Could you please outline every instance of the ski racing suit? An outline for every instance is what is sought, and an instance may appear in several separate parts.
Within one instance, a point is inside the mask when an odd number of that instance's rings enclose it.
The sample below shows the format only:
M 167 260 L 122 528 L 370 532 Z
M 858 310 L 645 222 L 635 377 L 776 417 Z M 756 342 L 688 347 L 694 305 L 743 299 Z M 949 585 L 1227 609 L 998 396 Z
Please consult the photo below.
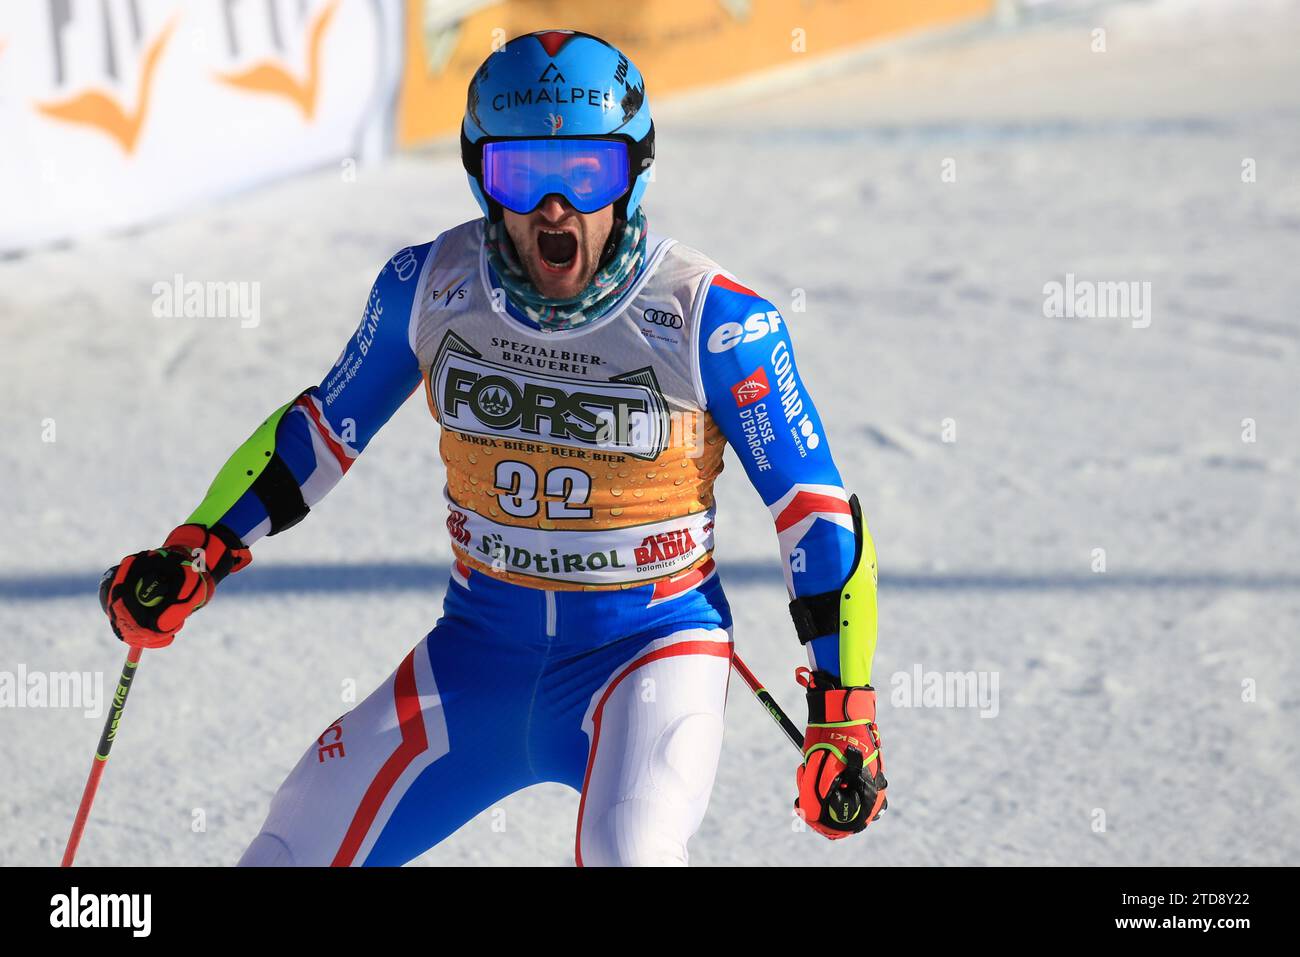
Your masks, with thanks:
M 243 865 L 397 865 L 412 860 L 503 797 L 538 782 L 563 782 L 581 793 L 575 848 L 578 864 L 685 864 L 688 840 L 702 823 L 721 747 L 731 652 L 731 616 L 713 560 L 714 482 L 729 442 L 773 516 L 790 596 L 819 595 L 842 586 L 854 560 L 855 535 L 849 505 L 819 417 L 796 369 L 789 333 L 778 310 L 693 249 L 652 233 L 641 273 L 610 312 L 577 329 L 544 332 L 507 301 L 486 259 L 481 219 L 449 229 L 432 242 L 400 250 L 380 271 L 355 334 L 323 381 L 274 413 L 230 459 L 189 521 L 225 525 L 248 545 L 297 523 L 337 483 L 385 422 L 420 386 L 440 428 L 448 528 L 455 558 L 441 618 L 378 688 L 314 740 L 277 792 L 264 825 L 240 860 Z M 833 631 L 806 641 L 811 667 L 838 674 L 841 637 Z

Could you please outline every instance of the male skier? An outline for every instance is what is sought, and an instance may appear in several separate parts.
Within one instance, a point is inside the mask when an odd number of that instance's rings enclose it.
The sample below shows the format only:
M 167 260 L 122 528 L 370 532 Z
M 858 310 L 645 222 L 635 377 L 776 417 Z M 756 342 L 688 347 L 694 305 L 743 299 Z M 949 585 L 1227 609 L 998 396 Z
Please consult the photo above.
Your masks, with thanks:
M 643 78 L 626 56 L 598 38 L 570 30 L 521 35 L 487 58 L 470 83 L 461 139 L 463 162 L 483 216 L 395 254 L 375 280 L 359 327 L 324 380 L 275 411 L 232 456 L 195 512 L 156 549 L 129 556 L 107 574 L 100 593 L 116 635 L 133 646 L 165 647 L 224 577 L 248 565 L 254 542 L 294 526 L 337 483 L 387 419 L 420 386 L 440 430 L 448 526 L 455 558 L 441 618 L 383 684 L 314 740 L 274 797 L 268 817 L 240 860 L 247 865 L 394 865 L 409 862 L 504 796 L 541 781 L 564 782 L 581 793 L 574 855 L 579 864 L 685 864 L 688 841 L 702 822 L 719 755 L 731 654 L 731 615 L 712 560 L 715 479 L 728 441 L 774 517 L 797 636 L 808 649 L 810 668 L 798 670 L 810 708 L 804 759 L 796 771 L 797 807 L 809 826 L 832 839 L 860 831 L 884 808 L 886 786 L 869 675 L 875 640 L 875 558 L 868 532 L 833 463 L 823 425 L 795 367 L 790 337 L 780 312 L 698 251 L 649 232 L 641 203 L 655 149 Z

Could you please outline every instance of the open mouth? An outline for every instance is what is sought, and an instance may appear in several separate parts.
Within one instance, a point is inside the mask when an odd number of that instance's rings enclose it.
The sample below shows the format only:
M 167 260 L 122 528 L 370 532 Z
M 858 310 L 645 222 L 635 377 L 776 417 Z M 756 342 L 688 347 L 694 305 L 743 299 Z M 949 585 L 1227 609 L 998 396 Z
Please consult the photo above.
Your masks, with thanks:
M 539 255 L 545 267 L 555 272 L 566 272 L 574 265 L 578 249 L 578 237 L 569 231 L 540 228 L 537 234 L 537 244 Z

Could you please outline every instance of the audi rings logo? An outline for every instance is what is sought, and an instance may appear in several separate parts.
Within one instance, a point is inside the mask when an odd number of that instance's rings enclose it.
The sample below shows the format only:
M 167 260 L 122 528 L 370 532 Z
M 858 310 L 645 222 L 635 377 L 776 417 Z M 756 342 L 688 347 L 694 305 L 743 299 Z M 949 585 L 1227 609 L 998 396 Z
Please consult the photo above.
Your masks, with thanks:
M 683 320 L 680 315 L 665 310 L 655 309 L 647 309 L 644 313 L 644 319 L 649 322 L 672 329 L 681 329 L 683 325 Z
M 404 282 L 410 279 L 415 273 L 419 265 L 419 261 L 413 249 L 408 247 L 401 250 L 392 258 L 391 263 L 397 274 L 399 280 Z

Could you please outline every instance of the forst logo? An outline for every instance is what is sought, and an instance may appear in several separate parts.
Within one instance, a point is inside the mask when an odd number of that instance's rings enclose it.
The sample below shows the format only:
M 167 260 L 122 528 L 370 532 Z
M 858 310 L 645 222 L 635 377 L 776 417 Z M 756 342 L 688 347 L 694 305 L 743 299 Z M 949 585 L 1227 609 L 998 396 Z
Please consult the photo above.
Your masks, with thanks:
M 459 337 L 449 331 L 429 372 L 429 384 L 442 426 L 466 433 L 499 437 L 534 438 L 554 444 L 615 450 L 650 461 L 661 453 L 669 438 L 671 421 L 667 405 L 651 369 L 641 369 L 605 380 L 587 380 L 527 372 L 488 362 Z
M 697 546 L 688 529 L 679 529 L 652 535 L 645 537 L 640 545 L 633 550 L 637 568 L 647 565 L 670 561 L 691 553 Z
M 441 397 L 441 408 L 448 417 L 455 417 L 463 404 L 468 404 L 479 420 L 494 430 L 521 429 L 525 432 L 554 439 L 576 438 L 584 442 L 596 442 L 604 421 L 598 410 L 608 410 L 615 422 L 629 419 L 632 414 L 648 412 L 646 400 L 631 396 L 618 396 L 579 391 L 569 392 L 559 386 L 530 381 L 519 383 L 507 376 L 498 374 L 483 374 L 473 369 L 457 367 L 448 369 Z

